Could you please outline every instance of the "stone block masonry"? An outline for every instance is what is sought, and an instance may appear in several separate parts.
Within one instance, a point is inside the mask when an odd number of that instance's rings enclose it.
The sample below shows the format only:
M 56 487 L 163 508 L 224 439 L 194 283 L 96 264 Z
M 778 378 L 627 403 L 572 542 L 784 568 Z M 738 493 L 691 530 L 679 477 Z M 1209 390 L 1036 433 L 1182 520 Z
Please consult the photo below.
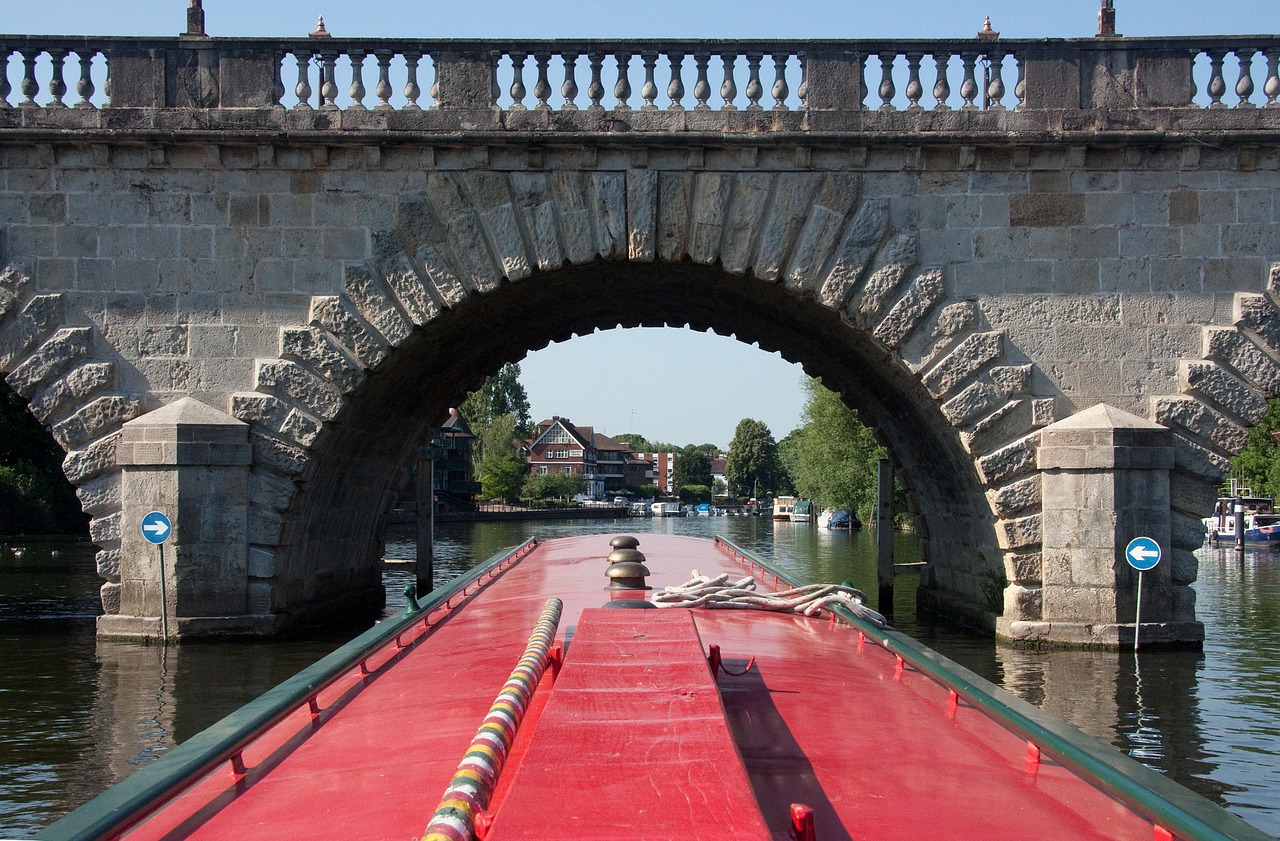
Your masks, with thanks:
M 158 40 L 145 60 L 134 43 L 94 42 L 112 72 L 111 103 L 79 85 L 77 108 L 62 107 L 67 86 L 19 78 L 0 94 L 0 369 L 69 453 L 64 466 L 90 516 L 103 579 L 104 634 L 155 636 L 162 613 L 178 635 L 264 633 L 381 605 L 380 540 L 393 489 L 429 428 L 505 360 L 600 327 L 686 324 L 778 350 L 843 395 L 889 446 L 922 531 L 929 601 L 1022 643 L 1118 645 L 1132 609 L 1131 585 L 1114 554 L 1130 529 L 1153 529 L 1172 560 L 1143 609 L 1169 642 L 1197 643 L 1192 585 L 1198 520 L 1227 462 L 1280 386 L 1280 113 L 1265 83 L 1212 109 L 1184 97 L 1195 50 L 1217 57 L 1280 45 L 1226 38 L 1160 42 L 1000 42 L 1005 58 L 984 101 L 971 70 L 992 45 L 720 42 L 596 44 L 646 80 L 609 100 L 592 54 L 552 103 L 532 45 L 369 43 L 379 103 L 362 103 L 367 87 L 334 83 L 333 62 L 356 54 L 341 40 L 312 63 L 311 43 L 202 42 L 208 75 L 195 88 L 168 78 L 193 44 Z M 162 507 L 177 512 L 162 605 L 157 552 L 140 541 L 138 517 Z M 861 57 L 916 54 L 943 58 L 931 99 L 919 60 L 903 86 Z M 435 93 L 425 77 L 380 84 L 429 53 L 439 68 Z M 650 56 L 689 56 L 668 80 L 651 78 Z M 24 58 L 61 42 L 18 38 L 10 47 Z M 1084 84 L 1103 65 L 1115 85 Z M 725 56 L 729 89 L 711 82 Z M 538 48 L 577 57 L 568 41 Z M 91 51 L 78 41 L 68 66 Z

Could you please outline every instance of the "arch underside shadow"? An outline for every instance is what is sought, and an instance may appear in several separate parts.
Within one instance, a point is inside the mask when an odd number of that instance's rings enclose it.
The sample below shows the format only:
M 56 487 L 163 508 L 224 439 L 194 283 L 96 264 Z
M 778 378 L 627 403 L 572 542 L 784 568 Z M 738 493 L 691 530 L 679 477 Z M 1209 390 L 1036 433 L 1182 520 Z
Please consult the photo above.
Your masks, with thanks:
M 473 295 L 403 342 L 348 398 L 341 415 L 313 443 L 314 456 L 281 536 L 277 570 L 311 570 L 298 582 L 318 580 L 314 573 L 328 565 L 378 557 L 382 529 L 396 486 L 430 428 L 490 373 L 551 341 L 619 326 L 680 326 L 727 335 L 780 353 L 839 393 L 889 447 L 918 517 L 927 556 L 957 590 L 1001 568 L 993 516 L 972 458 L 926 388 L 895 355 L 833 311 L 769 282 L 729 275 L 719 268 L 690 264 L 623 264 L 599 262 L 557 270 L 506 284 L 486 295 Z M 319 580 L 348 576 L 352 586 L 376 586 L 358 566 L 328 570 Z M 750 388 L 750 371 L 726 372 Z M 320 593 L 296 593 L 305 600 Z

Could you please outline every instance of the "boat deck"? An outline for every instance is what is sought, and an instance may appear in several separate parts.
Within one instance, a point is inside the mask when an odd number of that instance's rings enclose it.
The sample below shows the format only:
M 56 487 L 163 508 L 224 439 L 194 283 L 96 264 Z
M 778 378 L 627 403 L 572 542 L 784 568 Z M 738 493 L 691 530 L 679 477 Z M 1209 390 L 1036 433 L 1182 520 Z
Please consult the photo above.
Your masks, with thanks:
M 1069 771 L 854 628 L 830 621 L 756 611 L 685 609 L 597 611 L 611 596 L 605 577 L 608 536 L 592 535 L 549 542 L 401 635 L 398 643 L 322 691 L 313 710 L 304 706 L 243 751 L 243 767 L 223 766 L 127 834 L 128 839 L 223 839 L 235 837 L 389 839 L 420 838 L 472 738 L 518 659 L 547 597 L 564 601 L 558 640 L 572 636 L 560 673 L 544 680 L 499 783 L 494 806 L 493 837 L 724 838 L 726 811 L 742 821 L 742 836 L 763 837 L 791 838 L 791 803 L 813 808 L 817 839 L 1142 839 L 1153 839 L 1152 823 Z M 747 569 L 703 539 L 645 535 L 641 547 L 654 589 L 686 582 L 691 574 L 745 576 Z M 693 616 L 692 629 L 666 675 L 654 659 L 590 686 L 575 675 L 575 665 L 667 626 L 678 616 Z M 568 753 L 555 733 L 578 717 L 594 720 L 597 731 Z M 754 666 L 739 677 L 722 673 L 711 683 L 699 649 L 719 645 L 727 668 L 737 673 L 754 657 Z M 682 726 L 663 710 L 671 697 L 697 706 L 699 726 Z M 582 819 L 594 810 L 609 811 L 612 828 L 598 831 Z M 751 786 L 717 802 L 721 791 L 744 773 Z M 608 709 L 631 738 L 613 740 Z M 631 825 L 620 835 L 616 815 L 631 815 Z M 715 768 L 719 779 L 710 787 L 701 775 Z M 645 815 L 652 803 L 662 804 L 662 816 Z M 679 816 L 679 835 L 671 834 L 671 815 Z M 621 627 L 601 615 L 624 617 Z

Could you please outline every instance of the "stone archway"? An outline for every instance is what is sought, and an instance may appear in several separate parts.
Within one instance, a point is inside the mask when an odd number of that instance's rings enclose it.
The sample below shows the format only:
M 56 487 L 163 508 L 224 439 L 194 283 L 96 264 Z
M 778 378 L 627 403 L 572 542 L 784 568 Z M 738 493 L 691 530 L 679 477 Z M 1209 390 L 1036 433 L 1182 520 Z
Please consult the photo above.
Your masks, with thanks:
M 1041 483 L 1036 461 L 1040 429 L 1058 420 L 1062 398 L 1028 352 L 1010 344 L 987 302 L 948 290 L 947 267 L 920 265 L 916 234 L 882 192 L 864 191 L 867 176 L 794 171 L 678 172 L 628 171 L 434 172 L 424 192 L 396 197 L 393 225 L 372 232 L 369 259 L 343 264 L 341 293 L 313 297 L 307 322 L 280 326 L 279 355 L 257 361 L 252 389 L 227 395 L 228 420 L 240 420 L 253 455 L 247 473 L 243 616 L 263 632 L 381 596 L 375 577 L 376 543 L 394 472 L 426 424 L 501 364 L 543 344 L 598 327 L 676 323 L 731 333 L 783 353 L 842 393 L 892 446 L 921 517 L 938 600 L 960 614 L 981 604 L 984 576 L 1004 568 L 1006 620 L 1041 621 Z M 119 391 L 115 371 L 123 352 L 80 318 L 67 318 L 67 294 L 37 291 L 28 272 L 11 266 L 0 279 L 0 368 L 69 452 L 66 469 L 92 518 L 106 605 L 120 619 L 118 595 L 136 536 L 122 526 L 121 425 L 140 416 L 147 395 Z M 1151 396 L 1151 416 L 1172 429 L 1177 462 L 1171 473 L 1175 590 L 1194 582 L 1199 509 L 1265 398 L 1278 392 L 1277 274 L 1263 294 L 1237 293 L 1233 326 L 1203 326 L 1204 354 L 1182 362 L 1179 395 Z M 1110 319 L 1119 298 L 1080 296 L 1092 319 Z M 139 338 L 160 347 L 182 341 L 180 332 L 157 327 Z

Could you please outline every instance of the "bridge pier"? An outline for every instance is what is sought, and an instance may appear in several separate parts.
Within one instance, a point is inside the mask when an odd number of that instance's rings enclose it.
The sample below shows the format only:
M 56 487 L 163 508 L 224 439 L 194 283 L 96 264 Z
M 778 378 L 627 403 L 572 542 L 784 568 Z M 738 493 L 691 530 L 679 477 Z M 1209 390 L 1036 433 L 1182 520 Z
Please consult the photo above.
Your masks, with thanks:
M 1170 472 L 1175 465 L 1172 432 L 1166 428 L 1103 403 L 1042 429 L 1038 457 L 1042 488 L 1042 582 L 1016 582 L 1006 590 L 1005 614 L 997 622 L 997 636 L 1018 645 L 1111 648 L 1132 646 L 1137 593 L 1137 573 L 1123 557 L 1128 542 L 1137 536 L 1151 537 L 1165 550 L 1166 560 L 1144 575 L 1141 639 L 1145 646 L 1199 646 L 1203 640 L 1203 625 L 1194 618 L 1194 596 L 1187 583 L 1174 581 Z
M 104 615 L 98 618 L 98 633 L 105 637 L 160 638 L 166 626 L 169 637 L 269 634 L 273 629 L 269 597 L 252 613 L 253 588 L 249 565 L 250 473 L 252 458 L 248 424 L 188 397 L 123 424 L 117 455 L 121 470 L 120 566 L 118 579 L 103 586 Z M 162 553 L 143 537 L 140 525 L 147 512 L 162 511 L 174 527 Z

